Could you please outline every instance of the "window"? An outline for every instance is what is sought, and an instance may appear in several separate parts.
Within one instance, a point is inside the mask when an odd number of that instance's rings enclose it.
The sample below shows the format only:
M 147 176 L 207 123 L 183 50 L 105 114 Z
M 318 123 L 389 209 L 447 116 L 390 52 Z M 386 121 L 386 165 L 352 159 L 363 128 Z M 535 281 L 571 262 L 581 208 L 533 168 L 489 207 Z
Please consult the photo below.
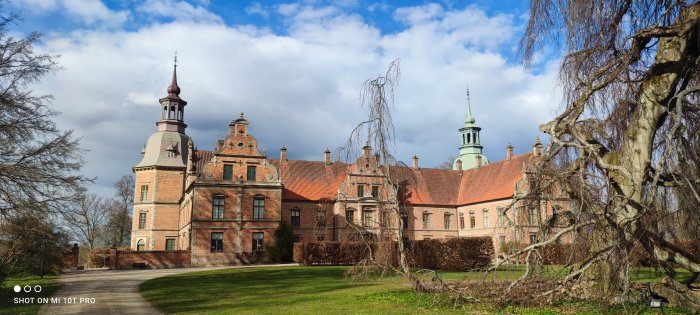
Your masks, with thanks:
M 145 201 L 147 200 L 148 192 L 148 185 L 141 185 L 141 190 L 140 201 Z
M 460 213 L 459 216 L 459 223 L 460 229 L 465 229 L 465 222 L 464 213 Z
M 505 226 L 505 210 L 501 208 L 498 208 L 498 226 L 501 227 Z
M 291 210 L 291 222 L 292 226 L 297 227 L 301 226 L 300 225 L 300 209 L 296 208 L 292 209 Z
M 262 232 L 255 232 L 253 233 L 252 234 L 252 250 L 255 251 L 263 251 L 264 249 L 264 242 L 263 244 L 264 237 L 264 233 Z
M 260 220 L 264 219 L 265 200 L 264 197 L 254 197 L 253 204 L 253 219 L 256 220 Z
M 165 249 L 167 251 L 174 251 L 175 249 L 175 239 L 171 238 L 167 239 L 166 238 Z
M 423 221 L 423 229 L 427 229 L 429 226 L 429 222 L 430 214 L 428 213 L 423 213 L 422 217 Z
M 537 235 L 535 234 L 530 234 L 530 243 L 533 244 L 537 243 Z
M 351 208 L 347 209 L 346 208 L 345 214 L 347 223 L 353 224 L 354 222 L 354 214 L 355 210 Z
M 145 241 L 142 239 L 137 242 L 137 251 L 143 251 L 145 248 Z
M 326 223 L 326 218 L 324 209 L 320 209 L 322 208 L 316 210 L 316 226 L 319 227 L 325 227 Z
M 451 215 L 449 213 L 445 213 L 444 216 L 444 228 L 446 229 L 450 229 L 451 223 Z
M 233 165 L 229 164 L 225 164 L 224 166 L 223 179 L 226 180 L 232 180 L 233 176 Z
M 223 232 L 212 232 L 211 235 L 211 247 L 210 251 L 213 252 L 223 252 Z
M 251 181 L 255 181 L 256 179 L 256 166 L 248 166 L 247 169 L 247 180 Z
M 362 185 L 358 185 L 357 188 L 357 197 L 360 198 L 364 196 L 364 186 Z
M 138 222 L 139 229 L 145 229 L 146 223 L 146 217 L 147 213 L 145 212 L 140 212 L 139 215 L 139 224 Z
M 528 211 L 528 223 L 529 225 L 533 225 L 536 223 L 536 219 L 535 210 L 534 208 L 529 208 Z
M 364 212 L 363 210 L 363 215 L 362 226 L 365 227 L 371 227 L 372 225 L 372 211 L 365 210 Z
M 221 195 L 215 195 L 214 197 L 213 195 L 212 207 L 213 205 L 212 212 L 212 219 L 223 219 L 224 215 L 224 204 L 225 196 Z
M 483 224 L 485 228 L 491 227 L 490 226 L 490 222 L 489 213 L 487 209 L 484 209 L 483 212 Z
M 408 219 L 409 221 L 408 215 L 407 213 L 403 213 L 402 212 L 401 217 L 403 221 L 403 229 L 407 229 L 409 228 L 409 224 Z
M 378 192 L 379 186 L 377 185 L 372 185 L 371 191 L 372 197 L 377 198 L 378 198 L 379 190 Z
M 470 219 L 470 228 L 475 228 L 476 224 L 475 223 L 475 216 L 474 211 L 470 211 L 469 213 Z

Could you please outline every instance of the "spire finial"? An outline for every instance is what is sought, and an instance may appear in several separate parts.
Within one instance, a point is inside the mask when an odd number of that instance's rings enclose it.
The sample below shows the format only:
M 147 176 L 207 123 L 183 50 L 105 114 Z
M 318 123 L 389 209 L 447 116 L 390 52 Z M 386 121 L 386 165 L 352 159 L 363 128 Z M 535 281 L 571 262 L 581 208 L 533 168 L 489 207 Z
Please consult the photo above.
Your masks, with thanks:
M 469 87 L 467 82 L 467 92 L 468 108 L 468 115 L 471 116 L 472 116 L 471 105 L 470 96 L 470 92 Z
M 465 118 L 465 124 L 473 124 L 475 121 L 472 114 L 470 96 L 470 92 L 469 87 L 467 82 L 467 98 L 468 112 L 466 117 Z
M 168 95 L 172 95 L 179 96 L 181 90 L 180 89 L 177 83 L 177 76 L 176 72 L 177 64 L 177 53 L 175 50 L 174 61 L 173 75 L 172 78 L 171 83 L 168 87 L 167 91 Z

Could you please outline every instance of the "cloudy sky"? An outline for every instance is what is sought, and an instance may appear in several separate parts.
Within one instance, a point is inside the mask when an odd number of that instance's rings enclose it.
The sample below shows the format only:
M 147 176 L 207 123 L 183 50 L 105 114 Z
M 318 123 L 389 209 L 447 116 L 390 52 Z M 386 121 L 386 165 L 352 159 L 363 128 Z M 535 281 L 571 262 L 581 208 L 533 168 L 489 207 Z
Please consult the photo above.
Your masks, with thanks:
M 2 10 L 19 12 L 24 20 L 12 29 L 18 36 L 36 30 L 45 34 L 36 51 L 59 55 L 60 71 L 44 78 L 35 92 L 54 95 L 53 107 L 61 113 L 56 119 L 61 129 L 74 129 L 87 153 L 84 174 L 98 178 L 93 191 L 110 195 L 112 184 L 140 160 L 141 147 L 154 130 L 159 114 L 158 99 L 165 96 L 172 72 L 174 51 L 178 56 L 178 81 L 187 104 L 185 111 L 187 131 L 199 149 L 209 149 L 226 134 L 228 123 L 244 111 L 261 148 L 276 159 L 282 144 L 286 145 L 290 159 L 320 160 L 325 147 L 338 148 L 364 116 L 359 100 L 362 82 L 385 72 L 392 59 L 400 58 L 401 76 L 394 107 L 397 157 L 408 162 L 413 154 L 419 155 L 421 166 L 432 167 L 458 154 L 459 134 L 466 112 L 466 90 L 469 85 L 473 113 L 482 129 L 481 138 L 485 153 L 491 161 L 503 160 L 507 143 L 513 143 L 516 153 L 528 151 L 539 133 L 538 126 L 552 118 L 561 103 L 555 80 L 559 62 L 557 54 L 544 52 L 530 69 L 522 66 L 517 57 L 518 44 L 527 20 L 526 1 L 403 1 L 399 3 L 361 0 L 283 2 L 131 0 L 98 1 L 80 0 L 11 0 Z

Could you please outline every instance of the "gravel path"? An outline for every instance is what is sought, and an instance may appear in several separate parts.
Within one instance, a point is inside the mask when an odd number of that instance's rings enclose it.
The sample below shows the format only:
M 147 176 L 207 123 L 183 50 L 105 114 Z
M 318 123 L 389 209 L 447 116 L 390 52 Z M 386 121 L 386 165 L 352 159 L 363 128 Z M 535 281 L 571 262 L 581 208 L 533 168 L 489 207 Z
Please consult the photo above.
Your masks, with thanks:
M 248 267 L 265 267 L 265 265 L 258 266 L 236 266 L 201 268 L 161 269 L 151 270 L 131 270 L 127 271 L 97 270 L 78 272 L 62 275 L 57 281 L 63 285 L 52 297 L 60 299 L 61 303 L 44 304 L 38 314 L 97 314 L 101 315 L 122 314 L 161 314 L 148 303 L 138 292 L 138 285 L 147 280 L 164 276 L 183 273 L 207 270 Z M 74 303 L 64 303 L 71 300 L 76 299 Z M 81 298 L 86 299 L 81 302 Z

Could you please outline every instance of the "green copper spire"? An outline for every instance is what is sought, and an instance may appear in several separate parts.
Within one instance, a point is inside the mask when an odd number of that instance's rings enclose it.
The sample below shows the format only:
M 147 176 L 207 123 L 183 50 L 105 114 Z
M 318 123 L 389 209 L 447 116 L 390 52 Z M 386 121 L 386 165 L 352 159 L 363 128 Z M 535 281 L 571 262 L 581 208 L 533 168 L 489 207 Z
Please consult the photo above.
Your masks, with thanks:
M 472 124 L 476 121 L 475 120 L 472 114 L 470 97 L 470 93 L 469 88 L 467 83 L 467 98 L 468 112 L 466 117 L 465 118 L 465 124 Z
M 465 170 L 485 165 L 489 163 L 489 160 L 483 154 L 483 148 L 480 142 L 480 134 L 481 128 L 475 125 L 475 119 L 472 113 L 470 96 L 470 92 L 467 85 L 467 114 L 465 118 L 465 122 L 463 127 L 459 129 L 461 138 L 459 150 L 459 155 L 455 160 L 453 164 L 453 169 L 458 169 Z M 459 163 L 456 161 L 462 161 Z

